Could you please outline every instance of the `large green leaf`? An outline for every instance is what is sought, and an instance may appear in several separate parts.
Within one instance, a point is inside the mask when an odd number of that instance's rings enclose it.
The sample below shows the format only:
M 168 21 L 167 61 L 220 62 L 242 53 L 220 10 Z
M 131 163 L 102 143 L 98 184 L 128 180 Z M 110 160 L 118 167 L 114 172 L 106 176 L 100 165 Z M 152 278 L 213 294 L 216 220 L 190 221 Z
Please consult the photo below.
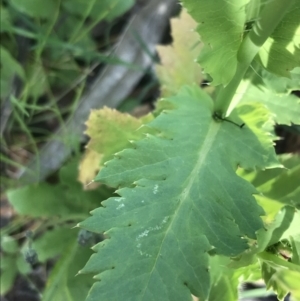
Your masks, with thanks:
M 255 188 L 235 174 L 237 165 L 247 168 L 261 168 L 277 165 L 271 141 L 262 143 L 248 127 L 241 128 L 229 122 L 213 119 L 213 103 L 209 96 L 197 87 L 186 87 L 176 96 L 160 102 L 158 110 L 161 114 L 147 125 L 152 134 L 147 134 L 146 138 L 135 143 L 132 148 L 119 152 L 114 160 L 107 162 L 96 179 L 110 186 L 119 187 L 117 191 L 120 197 L 113 197 L 104 202 L 103 207 L 92 211 L 93 215 L 80 225 L 85 229 L 99 233 L 104 232 L 109 239 L 95 246 L 96 254 L 92 256 L 83 271 L 96 273 L 99 281 L 93 287 L 89 295 L 88 300 L 170 300 L 190 300 L 192 294 L 204 299 L 208 296 L 210 278 L 208 266 L 209 254 L 222 254 L 228 256 L 235 256 L 247 249 L 247 238 L 256 239 L 256 231 L 262 227 L 260 216 L 263 212 L 252 196 L 255 192 Z M 242 122 L 238 117 L 234 116 L 237 122 Z
M 201 52 L 199 59 L 199 63 L 212 78 L 215 85 L 222 84 L 226 85 L 234 76 L 238 62 L 237 55 L 242 39 L 244 29 L 244 25 L 246 21 L 246 14 L 245 10 L 249 1 L 250 0 L 217 0 L 211 1 L 197 0 L 182 0 L 183 4 L 191 15 L 199 24 L 197 30 L 199 33 L 204 44 L 204 48 Z

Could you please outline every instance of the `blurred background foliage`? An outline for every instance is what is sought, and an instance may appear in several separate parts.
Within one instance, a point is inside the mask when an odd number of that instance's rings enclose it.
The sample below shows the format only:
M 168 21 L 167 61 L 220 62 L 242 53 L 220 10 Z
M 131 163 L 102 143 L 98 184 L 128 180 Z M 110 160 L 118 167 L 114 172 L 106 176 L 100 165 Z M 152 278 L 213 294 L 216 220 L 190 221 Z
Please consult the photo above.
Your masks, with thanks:
M 49 139 L 54 130 L 63 125 L 65 121 L 74 111 L 81 96 L 95 73 L 99 71 L 104 64 L 127 64 L 112 55 L 112 47 L 118 38 L 128 16 L 124 14 L 135 5 L 134 0 L 107 0 L 103 1 L 63 0 L 51 0 L 47 1 L 35 0 L 13 0 L 9 1 L 1 1 L 1 146 L 1 163 L 3 168 L 1 174 L 1 185 L 7 184 L 8 176 L 14 176 L 14 171 L 26 163 L 32 155 L 37 155 L 41 144 Z
M 141 68 L 114 55 L 119 40 L 123 38 L 128 25 L 139 12 L 147 9 L 147 1 L 123 0 L 46 0 L 2 0 L 1 5 L 0 27 L 1 43 L 1 84 L 0 88 L 1 106 L 1 294 L 1 300 L 83 300 L 93 282 L 91 274 L 74 277 L 92 254 L 90 247 L 104 238 L 72 228 L 80 221 L 86 218 L 91 210 L 112 194 L 111 190 L 104 187 L 86 191 L 84 186 L 77 180 L 81 156 L 85 143 L 78 138 L 72 146 L 72 156 L 66 159 L 66 164 L 45 181 L 24 186 L 18 173 L 34 158 L 38 158 L 45 144 L 53 139 L 53 134 L 66 126 L 67 121 L 72 119 L 82 98 L 95 80 L 106 66 L 123 66 L 129 69 Z M 132 92 L 120 101 L 119 109 L 123 111 L 131 111 L 145 101 L 149 104 L 136 115 L 142 115 L 151 109 L 150 102 L 157 98 L 158 84 L 149 65 L 141 74 L 131 88 Z M 158 36 L 163 39 L 169 16 L 164 16 L 165 24 Z M 149 52 L 148 48 L 139 41 L 143 52 Z M 68 144 L 66 136 L 55 137 Z M 83 169 L 88 170 L 95 163 L 95 159 Z M 74 120 L 82 124 L 87 120 Z M 152 56 L 153 64 L 157 58 L 151 54 Z

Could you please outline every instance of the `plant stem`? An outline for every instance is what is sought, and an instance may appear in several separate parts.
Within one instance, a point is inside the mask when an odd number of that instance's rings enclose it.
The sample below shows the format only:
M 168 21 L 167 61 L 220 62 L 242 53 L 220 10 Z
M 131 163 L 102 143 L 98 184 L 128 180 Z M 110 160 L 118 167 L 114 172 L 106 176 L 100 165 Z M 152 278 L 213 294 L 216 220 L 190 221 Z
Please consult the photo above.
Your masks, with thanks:
M 283 18 L 285 14 L 293 3 L 295 0 L 274 0 L 268 2 L 263 9 L 252 29 L 245 37 L 241 45 L 237 55 L 238 61 L 236 72 L 234 76 L 227 86 L 221 88 L 217 96 L 215 105 L 216 111 L 221 117 L 226 117 L 227 111 L 239 85 L 251 63 L 265 42 L 275 29 Z
M 278 267 L 282 268 L 286 268 L 288 270 L 299 272 L 300 272 L 300 268 L 298 265 L 294 264 L 282 259 L 275 255 L 267 252 L 263 252 L 256 255 L 261 260 L 268 263 L 275 268 Z

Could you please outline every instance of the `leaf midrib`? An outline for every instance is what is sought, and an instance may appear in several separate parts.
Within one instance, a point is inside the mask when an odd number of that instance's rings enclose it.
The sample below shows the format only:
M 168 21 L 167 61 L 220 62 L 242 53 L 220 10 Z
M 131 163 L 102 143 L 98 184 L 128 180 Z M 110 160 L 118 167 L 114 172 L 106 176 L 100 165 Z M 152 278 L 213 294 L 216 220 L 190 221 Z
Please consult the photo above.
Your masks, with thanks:
M 170 230 L 178 215 L 178 212 L 188 196 L 191 188 L 198 173 L 198 172 L 205 161 L 208 154 L 210 150 L 216 139 L 218 133 L 220 129 L 220 124 L 212 121 L 209 127 L 205 138 L 203 142 L 200 146 L 198 153 L 198 159 L 188 179 L 186 188 L 183 188 L 182 192 L 180 195 L 178 205 L 173 216 L 170 220 L 171 220 L 163 238 L 154 263 L 151 271 L 148 278 L 148 282 L 145 286 L 142 298 L 143 299 L 150 280 L 157 264 L 161 250 L 169 231 Z

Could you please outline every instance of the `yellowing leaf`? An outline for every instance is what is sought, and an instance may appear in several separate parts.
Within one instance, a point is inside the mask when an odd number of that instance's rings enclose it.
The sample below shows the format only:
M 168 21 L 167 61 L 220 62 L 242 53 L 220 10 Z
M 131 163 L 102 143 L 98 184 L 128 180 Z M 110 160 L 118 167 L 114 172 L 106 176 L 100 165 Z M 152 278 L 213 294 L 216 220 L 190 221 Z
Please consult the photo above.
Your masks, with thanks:
M 87 150 L 85 155 L 80 164 L 79 181 L 85 185 L 87 184 L 86 189 L 94 189 L 98 184 L 94 183 L 87 185 L 88 184 L 92 182 L 95 177 L 97 172 L 100 170 L 101 164 L 111 159 L 114 154 L 124 148 L 129 146 L 131 140 L 135 140 L 141 136 L 143 132 L 142 130 L 137 131 L 137 129 L 141 127 L 143 123 L 150 121 L 154 117 L 150 114 L 143 116 L 140 120 L 128 114 L 122 113 L 110 108 L 105 107 L 102 109 L 92 111 L 86 124 L 87 128 L 86 134 L 90 136 L 91 139 L 87 146 Z
M 177 92 L 182 85 L 195 83 L 200 84 L 202 80 L 201 68 L 195 61 L 200 52 L 202 46 L 201 46 L 198 34 L 194 30 L 197 25 L 190 15 L 184 9 L 181 14 L 180 18 L 175 18 L 171 20 L 173 43 L 171 46 L 156 46 L 161 60 L 161 65 L 156 65 L 156 71 L 162 84 L 162 93 L 164 96 L 168 96 Z
M 121 150 L 129 145 L 130 141 L 140 137 L 141 133 L 136 130 L 143 124 L 142 120 L 136 118 L 128 114 L 122 113 L 110 108 L 104 107 L 103 109 L 99 110 L 92 111 L 90 115 L 89 119 L 86 124 L 87 128 L 86 134 L 90 136 L 91 138 L 90 142 L 88 143 L 87 148 L 92 150 L 100 154 L 103 154 L 103 160 L 101 161 L 106 161 L 111 158 L 114 153 Z
M 96 183 L 92 182 L 98 172 L 99 172 L 100 168 L 100 163 L 103 156 L 97 152 L 91 149 L 87 149 L 80 163 L 79 167 L 79 171 L 78 180 L 84 185 L 84 189 L 90 190 L 98 187 L 100 183 Z

